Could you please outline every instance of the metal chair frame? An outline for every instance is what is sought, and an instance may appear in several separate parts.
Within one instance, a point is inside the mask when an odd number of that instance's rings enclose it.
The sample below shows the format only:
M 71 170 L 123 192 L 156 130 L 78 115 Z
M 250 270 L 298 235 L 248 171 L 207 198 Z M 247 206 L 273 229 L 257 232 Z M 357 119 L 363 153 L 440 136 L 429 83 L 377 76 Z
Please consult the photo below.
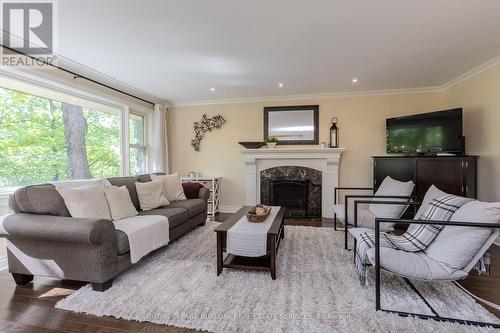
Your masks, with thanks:
M 371 198 L 376 199 L 407 199 L 407 202 L 397 201 L 370 201 L 370 203 L 383 204 L 391 204 L 406 205 L 414 198 L 411 196 L 403 196 L 381 195 L 370 195 L 345 195 L 345 202 L 344 231 L 344 249 L 349 250 L 348 245 L 348 227 L 349 229 L 348 213 L 349 199 L 367 199 Z M 334 194 L 334 205 L 338 204 L 337 203 L 339 190 L 374 190 L 374 188 L 366 188 L 344 187 L 336 187 Z M 357 214 L 355 209 L 354 223 L 352 224 L 355 228 L 357 225 Z M 337 230 L 336 225 L 336 214 L 334 214 L 334 230 Z
M 375 305 L 376 311 L 380 311 L 397 314 L 406 317 L 410 316 L 422 319 L 430 319 L 442 322 L 449 322 L 467 325 L 471 325 L 484 327 L 489 326 L 495 328 L 500 328 L 500 324 L 446 317 L 440 316 L 412 283 L 406 278 L 404 279 L 410 286 L 415 293 L 419 296 L 434 315 L 428 315 L 409 312 L 391 310 L 383 309 L 381 306 L 380 279 L 381 268 L 380 263 L 380 223 L 393 223 L 409 225 L 412 224 L 440 224 L 448 226 L 475 227 L 481 228 L 500 229 L 500 224 L 462 222 L 452 221 L 432 221 L 400 219 L 376 218 L 375 225 L 375 294 L 376 298 Z M 385 271 L 391 273 L 390 271 L 384 270 Z

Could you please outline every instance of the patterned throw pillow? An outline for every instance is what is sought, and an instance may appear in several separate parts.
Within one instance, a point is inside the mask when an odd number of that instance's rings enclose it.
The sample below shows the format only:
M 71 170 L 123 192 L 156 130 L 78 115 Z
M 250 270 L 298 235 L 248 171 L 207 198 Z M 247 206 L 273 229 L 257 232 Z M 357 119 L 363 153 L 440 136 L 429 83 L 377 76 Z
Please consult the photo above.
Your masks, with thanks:
M 411 228 L 409 228 L 407 232 L 399 237 L 395 238 L 391 238 L 394 243 L 395 247 L 406 251 L 415 252 L 421 251 L 426 249 L 444 227 L 444 225 L 438 224 L 416 224 Z M 427 210 L 420 216 L 419 220 L 436 221 L 449 221 L 452 216 L 459 208 L 472 199 L 450 195 L 448 195 L 431 201 Z

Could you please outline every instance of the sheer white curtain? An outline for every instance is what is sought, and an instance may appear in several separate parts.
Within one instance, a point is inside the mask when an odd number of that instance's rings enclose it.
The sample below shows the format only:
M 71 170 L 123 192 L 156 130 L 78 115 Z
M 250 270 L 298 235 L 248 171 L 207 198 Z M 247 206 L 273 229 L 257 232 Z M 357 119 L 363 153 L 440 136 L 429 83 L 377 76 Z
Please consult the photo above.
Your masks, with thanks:
M 168 154 L 167 123 L 168 107 L 165 105 L 157 104 L 154 106 L 153 127 L 153 141 L 151 144 L 152 148 L 151 161 L 150 166 L 151 172 L 163 172 L 168 173 Z

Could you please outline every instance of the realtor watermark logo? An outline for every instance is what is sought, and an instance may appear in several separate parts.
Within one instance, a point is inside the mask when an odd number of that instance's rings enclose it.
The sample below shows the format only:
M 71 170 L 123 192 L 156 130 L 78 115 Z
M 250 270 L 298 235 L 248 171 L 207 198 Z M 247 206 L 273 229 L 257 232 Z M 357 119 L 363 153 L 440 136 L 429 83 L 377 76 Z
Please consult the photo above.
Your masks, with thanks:
M 57 58 L 53 53 L 55 42 L 55 3 L 53 0 L 37 1 L 23 1 L 1 0 L 1 9 L 3 48 L 1 57 L 1 65 L 12 67 L 21 67 L 25 68 L 36 67 L 49 67 L 54 64 Z

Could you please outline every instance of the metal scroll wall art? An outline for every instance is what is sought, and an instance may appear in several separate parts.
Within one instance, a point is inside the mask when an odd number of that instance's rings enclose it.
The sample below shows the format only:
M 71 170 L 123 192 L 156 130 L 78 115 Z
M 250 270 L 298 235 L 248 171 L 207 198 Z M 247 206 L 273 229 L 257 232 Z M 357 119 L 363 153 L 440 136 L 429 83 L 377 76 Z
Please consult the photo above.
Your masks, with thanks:
M 195 138 L 191 140 L 191 145 L 195 151 L 200 151 L 200 145 L 201 141 L 204 137 L 207 132 L 210 132 L 215 129 L 220 129 L 226 122 L 222 115 L 216 115 L 213 117 L 208 117 L 207 114 L 203 114 L 201 121 L 194 122 L 193 125 L 194 130 Z

